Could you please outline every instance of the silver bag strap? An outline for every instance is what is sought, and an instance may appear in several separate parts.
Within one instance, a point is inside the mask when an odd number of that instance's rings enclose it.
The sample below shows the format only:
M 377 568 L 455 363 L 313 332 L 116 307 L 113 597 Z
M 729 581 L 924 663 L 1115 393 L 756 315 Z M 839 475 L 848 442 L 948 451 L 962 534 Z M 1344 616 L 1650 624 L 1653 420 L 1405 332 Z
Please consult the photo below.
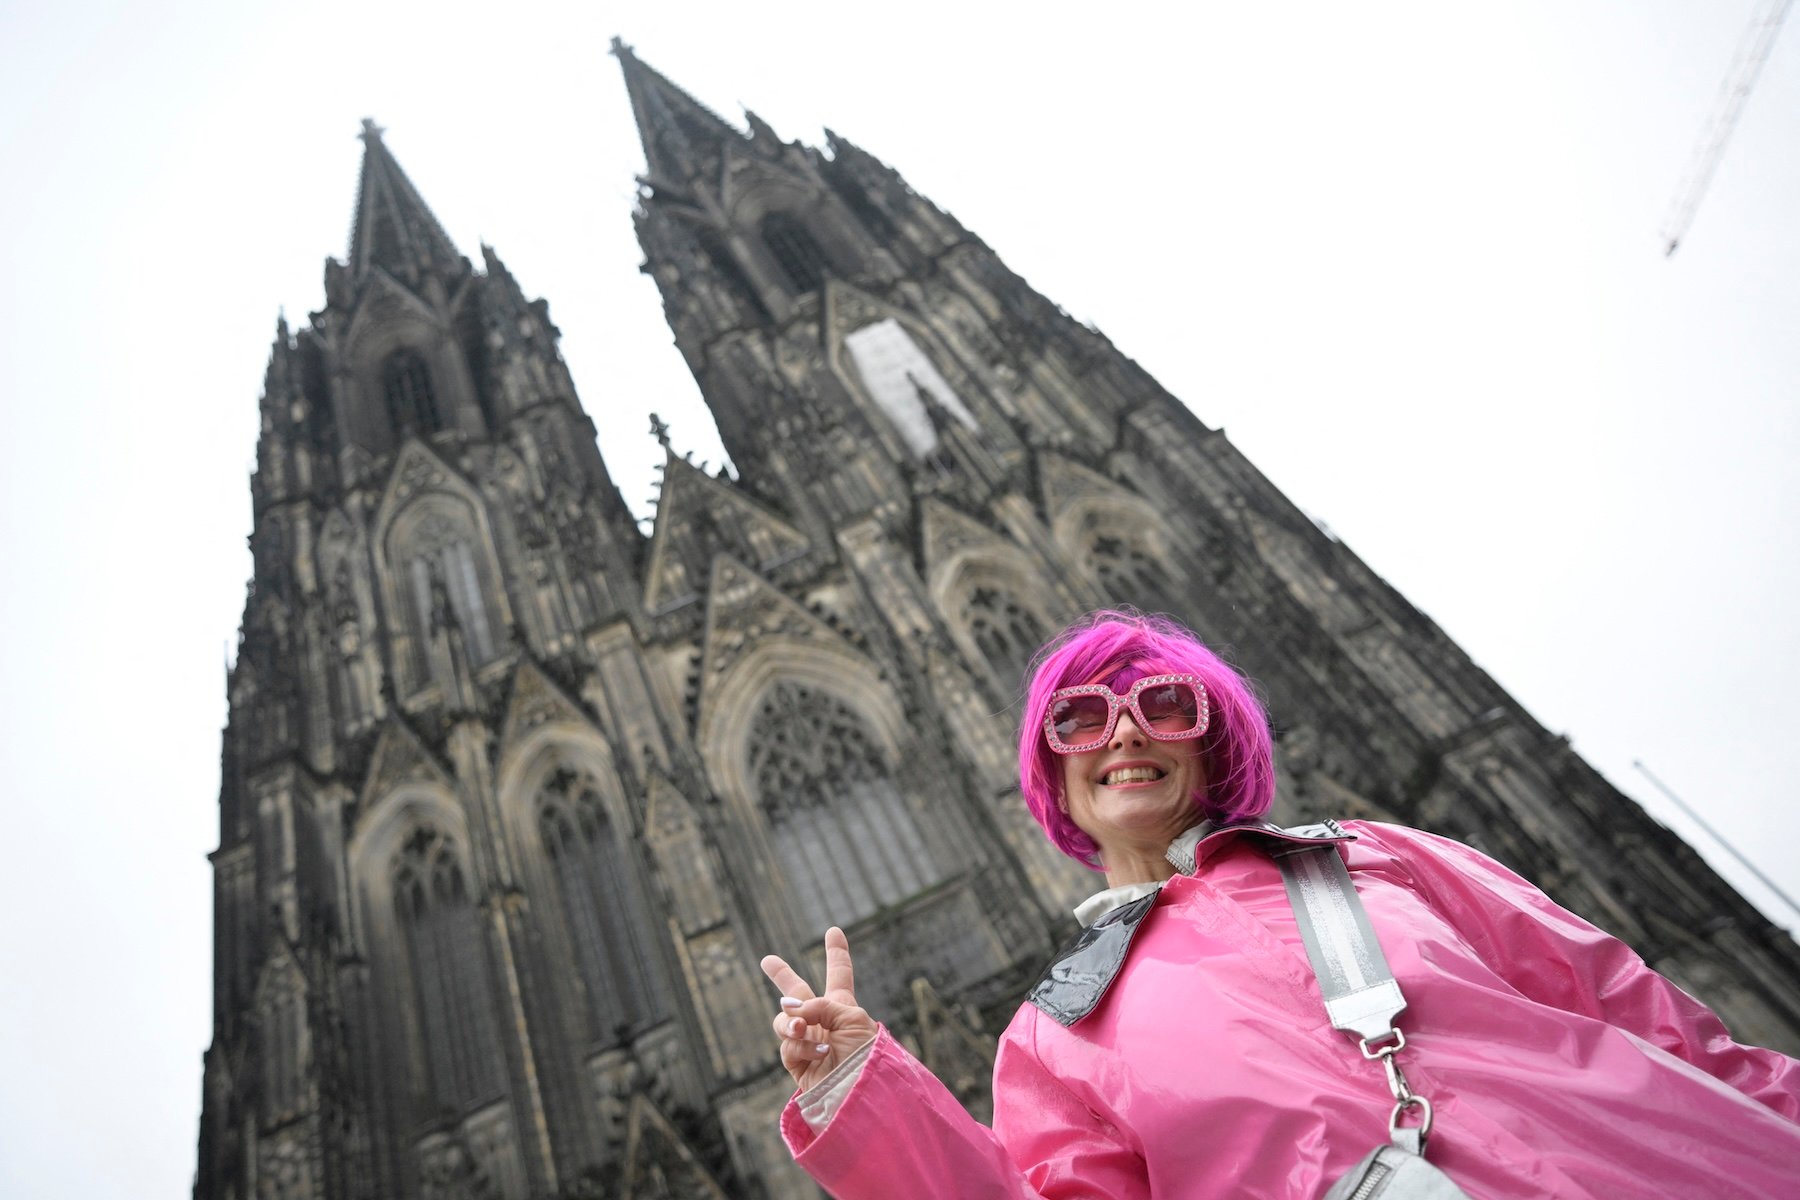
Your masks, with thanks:
M 1332 1026 L 1370 1042 L 1394 1036 L 1393 1019 L 1407 1006 L 1334 843 L 1274 851 L 1312 968 L 1317 976 Z
M 1407 1003 L 1390 969 L 1335 843 L 1270 848 L 1280 870 L 1311 966 L 1317 977 L 1332 1027 L 1356 1036 L 1365 1059 L 1381 1061 L 1395 1102 L 1388 1125 L 1394 1144 L 1421 1154 L 1433 1120 L 1430 1101 L 1412 1091 L 1395 1057 L 1407 1044 L 1394 1020 Z M 1401 1122 L 1408 1109 L 1418 1109 L 1420 1125 L 1404 1126 Z

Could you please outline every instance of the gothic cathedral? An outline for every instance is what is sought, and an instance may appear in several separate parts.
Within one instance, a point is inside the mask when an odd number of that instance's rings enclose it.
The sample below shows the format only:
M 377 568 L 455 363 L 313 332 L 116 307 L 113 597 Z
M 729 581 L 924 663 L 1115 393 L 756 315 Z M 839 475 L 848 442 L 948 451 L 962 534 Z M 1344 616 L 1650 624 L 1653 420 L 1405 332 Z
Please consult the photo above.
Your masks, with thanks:
M 1473 843 L 1513 865 L 1714 1005 L 1744 1040 L 1800 1049 L 1800 952 L 1693 854 L 1539 725 L 1429 621 L 1100 333 L 1073 320 L 880 160 L 835 134 L 822 150 L 727 124 L 615 42 L 648 161 L 635 226 L 677 344 L 698 381 L 736 471 L 707 472 L 669 453 L 652 533 L 643 534 L 608 474 L 547 314 L 485 245 L 479 267 L 459 253 L 370 124 L 348 260 L 326 263 L 324 307 L 298 332 L 279 323 L 261 403 L 249 585 L 222 746 L 213 1043 L 206 1056 L 196 1200 L 817 1197 L 780 1145 L 775 1118 L 791 1090 L 768 1029 L 775 1002 L 755 963 L 768 950 L 817 967 L 823 927 L 842 922 L 859 948 L 859 994 L 980 1114 L 994 1036 L 1061 938 L 1093 877 L 1052 850 L 1024 810 L 1014 784 L 1012 710 L 1029 657 L 1042 639 L 1081 612 L 1118 603 L 1178 615 L 1262 683 L 1279 731 L 1280 820 L 1327 815 L 1403 820 Z

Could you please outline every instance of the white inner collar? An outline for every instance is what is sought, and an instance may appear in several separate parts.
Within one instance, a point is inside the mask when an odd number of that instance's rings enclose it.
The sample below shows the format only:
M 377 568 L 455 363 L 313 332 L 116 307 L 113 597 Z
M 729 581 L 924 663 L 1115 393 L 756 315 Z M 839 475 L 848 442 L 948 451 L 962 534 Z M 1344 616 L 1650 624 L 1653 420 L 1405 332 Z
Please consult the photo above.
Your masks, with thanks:
M 1092 895 L 1075 907 L 1074 916 L 1083 927 L 1087 927 L 1115 908 L 1129 903 L 1160 889 L 1162 881 L 1140 881 L 1107 888 Z M 1198 843 L 1213 827 L 1211 822 L 1202 822 L 1179 835 L 1170 844 L 1164 856 L 1179 874 L 1193 874 L 1196 865 L 1195 854 Z

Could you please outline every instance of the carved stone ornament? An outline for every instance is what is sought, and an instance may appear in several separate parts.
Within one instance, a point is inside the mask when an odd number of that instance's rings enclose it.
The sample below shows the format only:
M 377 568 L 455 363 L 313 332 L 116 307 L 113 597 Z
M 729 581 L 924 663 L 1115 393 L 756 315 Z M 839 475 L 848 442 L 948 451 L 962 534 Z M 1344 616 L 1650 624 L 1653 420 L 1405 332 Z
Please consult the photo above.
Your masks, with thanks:
M 780 371 L 793 386 L 809 385 L 812 374 L 823 369 L 823 361 L 818 351 L 816 335 L 808 337 L 809 330 L 796 329 L 774 342 L 776 362 Z
M 300 1138 L 290 1134 L 276 1139 L 272 1146 L 260 1147 L 256 1200 L 307 1200 L 311 1193 L 306 1151 Z
M 647 1097 L 640 1093 L 632 1097 L 626 1141 L 623 1200 L 728 1200 L 725 1194 L 682 1135 Z
M 419 1179 L 421 1200 L 494 1200 L 496 1194 L 474 1159 L 460 1139 L 444 1135 L 437 1135 L 424 1140 L 419 1149 Z
M 668 457 L 645 587 L 645 604 L 652 612 L 688 593 L 704 574 L 714 555 L 722 552 L 737 555 L 765 568 L 803 553 L 810 544 L 803 533 L 742 494 L 735 485 L 711 477 L 676 456 Z
M 750 569 L 723 555 L 716 562 L 711 584 L 707 627 L 704 643 L 704 675 L 707 685 L 726 674 L 747 651 L 766 641 L 778 639 L 824 639 L 841 646 L 843 641 L 827 626 Z
M 331 548 L 342 547 L 344 553 L 349 553 L 351 549 L 360 545 L 361 541 L 360 529 L 343 507 L 332 508 L 321 525 L 318 536 L 318 545 L 321 556 L 331 552 Z
M 519 666 L 514 677 L 512 694 L 503 728 L 502 745 L 516 742 L 534 729 L 551 721 L 574 721 L 588 724 L 588 718 L 579 706 L 570 701 L 536 666 L 526 662 Z
M 527 496 L 530 491 L 530 480 L 524 463 L 520 456 L 508 447 L 499 446 L 489 452 L 481 453 L 477 461 L 483 481 L 515 497 Z
M 830 307 L 830 334 L 838 339 L 866 325 L 896 316 L 895 311 L 860 290 L 835 280 L 826 283 Z
M 388 793 L 401 784 L 410 781 L 424 781 L 447 786 L 452 782 L 448 775 L 408 729 L 396 719 L 392 719 L 383 727 L 374 752 L 362 795 L 365 805 Z
M 1044 455 L 1041 472 L 1045 512 L 1050 523 L 1081 500 L 1097 495 L 1104 496 L 1132 495 L 1116 483 L 1081 465 L 1059 455 Z
M 988 1099 L 994 1052 L 990 1041 L 977 1032 L 941 998 L 926 978 L 918 977 L 911 981 L 921 1060 L 980 1120 L 989 1118 Z
M 440 487 L 448 480 L 447 471 L 440 461 L 415 443 L 410 443 L 402 449 L 396 468 L 393 495 L 395 501 L 402 502 L 419 492 Z
M 924 556 L 928 569 L 947 561 L 960 551 L 972 547 L 1011 551 L 1013 544 L 1000 538 L 979 522 L 936 499 L 930 499 L 922 506 Z
M 371 277 L 374 285 L 364 289 L 360 302 L 356 306 L 344 335 L 344 354 L 346 359 L 355 359 L 363 340 L 397 327 L 436 329 L 441 327 L 438 316 L 423 300 L 397 281 L 384 270 L 376 270 Z
M 653 772 L 650 778 L 645 820 L 645 836 L 654 843 L 670 844 L 699 833 L 701 826 L 692 806 L 683 793 L 658 772 Z

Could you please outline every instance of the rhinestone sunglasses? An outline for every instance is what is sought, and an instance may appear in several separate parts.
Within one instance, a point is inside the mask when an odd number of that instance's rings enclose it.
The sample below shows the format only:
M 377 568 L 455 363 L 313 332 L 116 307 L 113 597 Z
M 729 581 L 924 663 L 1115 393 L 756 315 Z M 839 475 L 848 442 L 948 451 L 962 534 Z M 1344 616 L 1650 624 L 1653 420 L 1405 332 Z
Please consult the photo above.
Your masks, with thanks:
M 1129 710 L 1137 727 L 1151 740 L 1176 741 L 1198 738 L 1209 729 L 1210 707 L 1205 687 L 1199 677 L 1189 674 L 1165 674 L 1144 677 L 1134 682 L 1123 698 L 1103 684 L 1093 683 L 1059 689 L 1051 694 L 1043 729 L 1051 751 L 1064 755 L 1082 753 L 1101 747 L 1112 738 L 1120 710 Z

